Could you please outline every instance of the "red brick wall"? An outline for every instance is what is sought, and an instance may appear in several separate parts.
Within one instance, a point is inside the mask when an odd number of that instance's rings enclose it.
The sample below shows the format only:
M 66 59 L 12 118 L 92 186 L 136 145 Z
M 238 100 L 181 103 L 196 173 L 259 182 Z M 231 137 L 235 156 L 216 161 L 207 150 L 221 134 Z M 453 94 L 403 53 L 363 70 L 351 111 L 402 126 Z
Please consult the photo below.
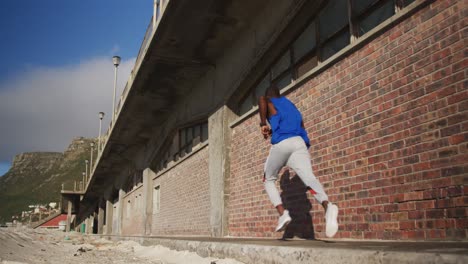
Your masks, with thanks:
M 204 147 L 203 149 L 183 161 L 175 167 L 153 181 L 153 187 L 160 185 L 160 211 L 152 216 L 152 235 L 157 235 L 168 236 L 172 235 L 189 236 L 193 235 L 204 236 L 208 236 L 210 233 L 209 222 L 210 207 L 209 188 L 208 165 L 208 147 Z
M 140 235 L 144 234 L 144 212 L 143 189 L 141 184 L 138 188 L 130 192 L 124 197 L 123 202 L 123 209 L 122 232 L 123 235 Z
M 341 209 L 339 218 L 340 230 L 336 237 L 341 238 L 374 239 L 435 240 L 467 239 L 468 235 L 468 142 L 468 102 L 466 45 L 466 8 L 463 1 L 436 1 L 387 31 L 353 53 L 291 92 L 288 96 L 303 113 L 307 129 L 312 142 L 311 152 L 314 171 L 330 196 L 330 200 L 336 202 Z M 268 153 L 268 146 L 259 134 L 258 117 L 254 116 L 233 128 L 231 158 L 231 188 L 229 210 L 229 234 L 234 236 L 273 237 L 282 235 L 272 233 L 278 217 L 265 192 L 261 181 L 263 164 Z M 314 200 L 311 212 L 317 237 L 324 237 L 323 209 Z M 291 182 L 296 189 L 301 190 L 296 180 Z M 296 199 L 304 199 L 300 190 Z

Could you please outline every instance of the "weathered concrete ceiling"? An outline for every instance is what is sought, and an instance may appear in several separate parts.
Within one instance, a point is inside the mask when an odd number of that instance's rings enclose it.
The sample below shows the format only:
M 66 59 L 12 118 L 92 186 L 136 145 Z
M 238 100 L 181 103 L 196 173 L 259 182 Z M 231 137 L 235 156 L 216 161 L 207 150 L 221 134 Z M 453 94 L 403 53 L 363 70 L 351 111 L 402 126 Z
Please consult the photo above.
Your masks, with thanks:
M 135 75 L 133 84 L 110 136 L 101 158 L 97 164 L 96 169 L 86 193 L 81 203 L 80 217 L 85 217 L 94 211 L 100 198 L 106 193 L 114 193 L 116 179 L 126 168 L 135 166 L 136 156 L 142 151 L 149 140 L 154 136 L 161 125 L 165 123 L 177 102 L 192 89 L 194 83 L 198 81 L 211 67 L 215 67 L 215 61 L 232 43 L 235 38 L 248 26 L 257 13 L 270 1 L 265 0 L 205 1 L 178 0 L 169 2 L 155 34 L 152 40 L 139 70 Z

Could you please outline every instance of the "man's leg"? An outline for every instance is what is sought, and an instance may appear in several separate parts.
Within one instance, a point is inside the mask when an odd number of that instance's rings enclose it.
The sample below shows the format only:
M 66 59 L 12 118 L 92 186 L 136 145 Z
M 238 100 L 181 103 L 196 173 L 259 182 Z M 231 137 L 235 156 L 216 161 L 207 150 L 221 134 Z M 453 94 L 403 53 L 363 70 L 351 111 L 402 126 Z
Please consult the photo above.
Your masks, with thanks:
M 328 197 L 322 185 L 313 173 L 311 163 L 310 155 L 305 145 L 299 149 L 292 153 L 288 161 L 287 160 L 287 165 L 294 170 L 299 177 L 307 187 L 313 190 L 313 194 L 315 199 L 326 208 L 326 205 L 328 201 Z
M 285 164 L 289 157 L 290 156 L 280 150 L 280 146 L 277 144 L 271 147 L 269 155 L 265 163 L 264 170 L 264 183 L 265 189 L 271 201 L 275 207 L 282 206 L 282 202 L 279 191 L 277 189 L 275 183 L 278 177 L 279 172 Z M 283 212 L 278 212 L 281 214 Z
M 297 146 L 296 150 L 292 153 L 288 161 L 287 160 L 287 165 L 293 169 L 307 187 L 309 187 L 313 192 L 314 198 L 323 206 L 325 210 L 326 226 L 326 233 L 325 231 L 327 237 L 333 237 L 338 230 L 337 215 L 338 217 L 338 207 L 331 203 L 329 203 L 327 194 L 325 192 L 323 187 L 313 173 L 311 164 L 310 155 L 304 143 L 301 138 L 299 142 L 294 142 Z
M 281 231 L 290 223 L 291 219 L 288 211 L 284 209 L 280 195 L 276 187 L 275 183 L 277 179 L 279 171 L 285 164 L 289 157 L 289 153 L 281 149 L 281 145 L 277 144 L 271 147 L 270 152 L 265 164 L 264 171 L 264 183 L 265 189 L 271 201 L 276 208 L 280 216 L 277 226 L 275 230 L 277 232 Z

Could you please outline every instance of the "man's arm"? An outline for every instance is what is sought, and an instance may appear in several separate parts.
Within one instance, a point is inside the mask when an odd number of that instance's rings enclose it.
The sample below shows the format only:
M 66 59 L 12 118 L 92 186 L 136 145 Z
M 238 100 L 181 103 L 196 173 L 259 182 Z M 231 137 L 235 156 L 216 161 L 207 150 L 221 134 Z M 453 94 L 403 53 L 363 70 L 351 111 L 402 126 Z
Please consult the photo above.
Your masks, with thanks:
M 263 125 L 266 125 L 266 120 L 268 109 L 267 110 L 268 105 L 266 97 L 260 95 L 258 104 L 259 106 L 260 123 L 263 127 Z
M 260 96 L 259 99 L 259 103 L 258 101 L 259 108 L 260 122 L 261 132 L 264 138 L 267 139 L 269 135 L 270 131 L 270 129 L 266 122 L 266 120 L 268 112 L 268 105 L 267 98 L 264 96 Z

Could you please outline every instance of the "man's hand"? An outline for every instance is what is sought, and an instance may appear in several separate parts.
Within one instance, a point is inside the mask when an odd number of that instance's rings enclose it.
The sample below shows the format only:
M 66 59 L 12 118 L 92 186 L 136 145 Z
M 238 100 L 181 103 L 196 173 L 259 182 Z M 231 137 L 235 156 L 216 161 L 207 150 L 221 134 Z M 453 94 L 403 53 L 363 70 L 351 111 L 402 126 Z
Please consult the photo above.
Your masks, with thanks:
M 261 132 L 265 140 L 266 139 L 272 134 L 271 128 L 267 125 L 266 121 L 269 110 L 268 108 L 270 104 L 272 109 L 271 115 L 272 114 L 276 114 L 276 110 L 274 108 L 272 103 L 268 101 L 268 99 L 264 96 L 260 96 L 259 99 L 259 103 L 258 101 L 259 108 L 260 122 Z
M 265 140 L 266 139 L 271 135 L 271 130 L 268 125 L 263 125 L 265 126 L 261 126 L 261 132 Z

